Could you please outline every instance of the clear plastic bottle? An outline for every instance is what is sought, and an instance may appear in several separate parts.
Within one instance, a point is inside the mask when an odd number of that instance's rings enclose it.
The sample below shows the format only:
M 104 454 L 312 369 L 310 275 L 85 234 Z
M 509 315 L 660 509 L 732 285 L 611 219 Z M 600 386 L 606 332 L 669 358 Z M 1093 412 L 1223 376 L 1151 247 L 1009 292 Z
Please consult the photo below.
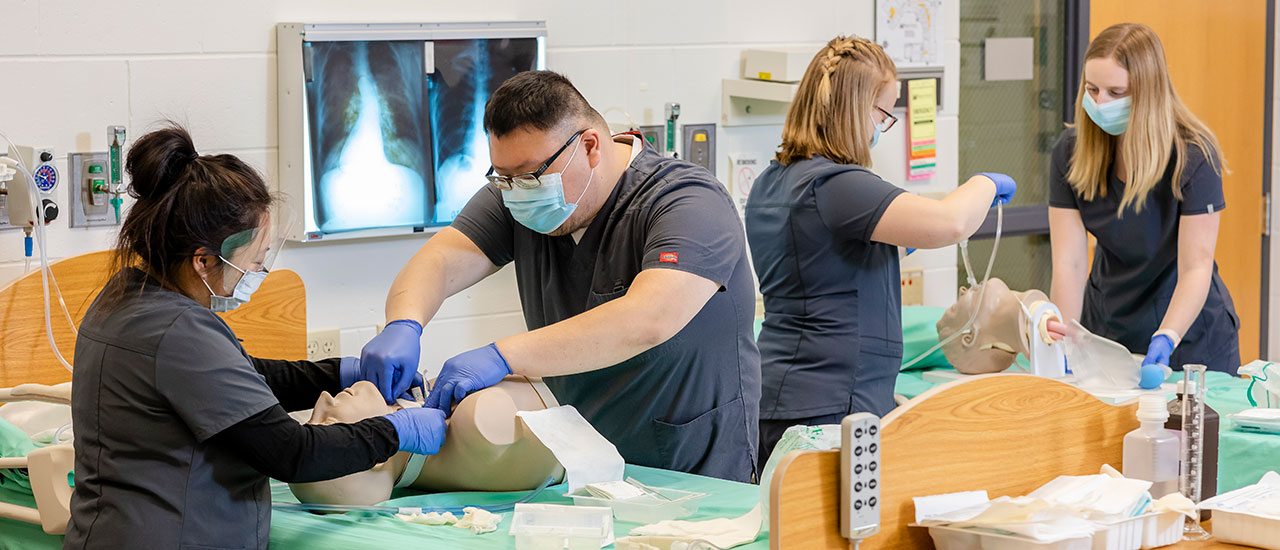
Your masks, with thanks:
M 1152 498 L 1157 499 L 1179 490 L 1179 471 L 1180 441 L 1176 432 L 1164 428 L 1164 423 L 1168 419 L 1167 400 L 1163 395 L 1144 395 L 1139 398 L 1137 417 L 1141 424 L 1140 428 L 1127 434 L 1124 439 L 1122 472 L 1127 478 L 1151 481 L 1153 485 L 1150 491 Z

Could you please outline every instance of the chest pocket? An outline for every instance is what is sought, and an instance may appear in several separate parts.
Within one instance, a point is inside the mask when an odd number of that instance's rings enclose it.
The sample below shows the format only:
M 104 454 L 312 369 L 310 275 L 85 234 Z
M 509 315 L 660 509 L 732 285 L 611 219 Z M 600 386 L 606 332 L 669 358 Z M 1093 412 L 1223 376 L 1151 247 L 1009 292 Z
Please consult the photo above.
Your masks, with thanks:
M 601 293 L 597 292 L 593 289 L 589 291 L 585 306 L 587 310 L 589 310 L 625 295 L 628 290 L 619 280 L 615 285 L 613 289 L 607 292 Z

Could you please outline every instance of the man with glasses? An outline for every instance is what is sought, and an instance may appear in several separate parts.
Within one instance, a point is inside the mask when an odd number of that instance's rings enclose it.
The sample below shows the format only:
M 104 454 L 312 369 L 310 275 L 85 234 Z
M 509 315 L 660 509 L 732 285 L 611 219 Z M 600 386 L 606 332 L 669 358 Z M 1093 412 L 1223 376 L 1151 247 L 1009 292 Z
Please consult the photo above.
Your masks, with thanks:
M 663 157 L 634 135 L 610 136 L 605 122 L 565 77 L 549 71 L 530 71 L 507 80 L 489 99 L 484 120 L 492 163 L 487 184 L 470 201 L 454 222 L 429 240 L 395 279 L 387 301 L 388 327 L 364 348 L 362 360 L 387 373 L 385 395 L 398 395 L 409 383 L 418 361 L 420 331 L 447 298 L 514 262 L 527 331 L 446 360 L 426 404 L 447 411 L 469 393 L 494 384 L 510 373 L 543 378 L 561 403 L 573 406 L 632 463 L 747 482 L 754 474 L 760 389 L 759 354 L 753 338 L 754 291 L 742 227 L 728 193 L 711 173 L 689 162 Z

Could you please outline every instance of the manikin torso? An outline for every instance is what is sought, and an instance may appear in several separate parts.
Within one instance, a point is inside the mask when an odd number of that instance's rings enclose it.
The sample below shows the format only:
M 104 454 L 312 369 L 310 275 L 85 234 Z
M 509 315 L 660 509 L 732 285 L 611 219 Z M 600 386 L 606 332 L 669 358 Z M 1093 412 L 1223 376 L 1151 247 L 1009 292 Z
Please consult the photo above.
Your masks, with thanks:
M 553 396 L 540 381 L 518 376 L 509 376 L 498 384 L 467 396 L 455 409 L 449 421 L 445 441 L 439 453 L 428 457 L 409 487 L 423 492 L 469 491 L 517 491 L 534 489 L 549 477 L 562 478 L 564 471 L 550 451 L 531 433 L 515 415 L 519 411 L 534 411 L 557 406 Z M 291 489 L 300 502 L 354 505 L 372 505 L 387 500 L 398 479 L 403 475 L 410 461 L 410 453 L 401 452 L 370 470 L 327 481 L 290 484 Z M 399 406 L 387 406 L 373 383 L 362 381 L 333 396 L 323 392 L 308 423 L 315 424 L 349 423 L 394 412 Z

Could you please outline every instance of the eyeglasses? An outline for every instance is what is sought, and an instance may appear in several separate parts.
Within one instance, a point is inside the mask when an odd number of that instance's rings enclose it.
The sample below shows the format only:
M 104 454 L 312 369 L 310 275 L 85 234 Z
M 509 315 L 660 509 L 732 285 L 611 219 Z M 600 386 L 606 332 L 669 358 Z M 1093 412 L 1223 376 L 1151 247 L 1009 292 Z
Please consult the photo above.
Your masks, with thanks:
M 485 176 L 489 183 L 502 190 L 511 190 L 515 187 L 526 189 L 533 189 L 541 186 L 540 177 L 554 162 L 572 142 L 588 129 L 584 128 L 574 134 L 548 159 L 535 171 L 516 175 L 508 177 L 496 174 L 492 165 Z
M 874 106 L 878 111 L 885 115 L 886 119 L 876 126 L 883 125 L 880 129 L 881 133 L 887 132 L 889 130 L 894 126 L 898 119 L 889 112 L 878 106 Z

